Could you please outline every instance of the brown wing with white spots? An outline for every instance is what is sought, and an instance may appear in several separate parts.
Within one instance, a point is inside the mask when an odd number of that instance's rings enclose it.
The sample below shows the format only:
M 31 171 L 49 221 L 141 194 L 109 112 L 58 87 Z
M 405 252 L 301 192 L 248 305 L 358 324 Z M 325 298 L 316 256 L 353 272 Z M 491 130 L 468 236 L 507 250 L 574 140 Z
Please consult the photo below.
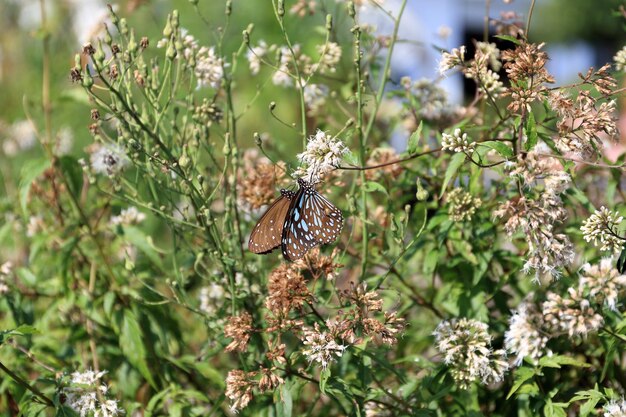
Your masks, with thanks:
M 274 249 L 281 245 L 281 239 L 285 217 L 287 216 L 291 202 L 295 195 L 294 191 L 281 190 L 281 195 L 268 209 L 259 220 L 251 233 L 248 245 L 249 250 L 256 254 L 265 254 L 270 252 Z

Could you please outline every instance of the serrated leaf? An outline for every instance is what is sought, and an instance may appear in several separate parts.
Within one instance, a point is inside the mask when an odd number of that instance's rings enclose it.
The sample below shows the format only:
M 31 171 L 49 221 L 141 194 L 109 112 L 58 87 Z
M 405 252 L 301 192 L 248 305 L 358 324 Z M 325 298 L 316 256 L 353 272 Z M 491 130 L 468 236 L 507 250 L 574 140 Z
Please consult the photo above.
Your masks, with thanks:
M 444 196 L 443 195 L 448 185 L 451 180 L 456 174 L 459 169 L 463 164 L 465 160 L 466 155 L 462 153 L 455 153 L 452 157 L 448 166 L 446 170 L 440 196 Z
M 423 121 L 420 121 L 420 122 L 416 130 L 410 135 L 407 146 L 407 153 L 410 154 L 414 154 L 417 149 L 420 140 L 423 127 Z
M 513 394 L 519 390 L 521 386 L 536 375 L 536 371 L 534 369 L 526 367 L 520 367 L 515 371 L 514 378 L 514 383 L 506 398 L 509 399 Z
M 514 157 L 513 151 L 510 146 L 502 142 L 494 141 L 487 141 L 479 143 L 479 145 L 488 147 L 494 150 L 503 157 L 507 159 Z
M 152 386 L 156 387 L 155 382 L 147 363 L 146 356 L 146 350 L 144 345 L 142 332 L 136 317 L 132 310 L 124 310 L 119 340 L 120 348 L 129 361 Z
M 538 142 L 538 137 L 536 124 L 534 116 L 532 112 L 529 113 L 525 129 L 527 138 L 524 144 L 524 150 L 528 151 L 532 150 Z
M 19 193 L 21 208 L 26 215 L 28 198 L 31 187 L 33 181 L 38 177 L 47 169 L 50 167 L 50 161 L 46 159 L 38 159 L 34 160 L 28 160 L 22 168 L 20 179 Z
M 519 41 L 516 37 L 509 35 L 495 35 L 495 37 L 503 40 L 507 40 L 517 45 L 521 45 L 520 40 Z

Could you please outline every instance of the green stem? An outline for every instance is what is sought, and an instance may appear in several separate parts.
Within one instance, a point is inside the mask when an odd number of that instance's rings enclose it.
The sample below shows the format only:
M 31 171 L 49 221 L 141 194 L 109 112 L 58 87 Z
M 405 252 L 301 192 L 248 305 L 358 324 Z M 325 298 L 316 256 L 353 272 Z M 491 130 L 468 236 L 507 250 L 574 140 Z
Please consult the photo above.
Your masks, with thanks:
M 15 381 L 20 385 L 31 392 L 37 397 L 41 399 L 46 405 L 51 407 L 55 407 L 54 403 L 44 394 L 38 389 L 31 385 L 26 381 L 6 367 L 5 365 L 0 362 L 0 370 L 4 371 L 8 375 Z

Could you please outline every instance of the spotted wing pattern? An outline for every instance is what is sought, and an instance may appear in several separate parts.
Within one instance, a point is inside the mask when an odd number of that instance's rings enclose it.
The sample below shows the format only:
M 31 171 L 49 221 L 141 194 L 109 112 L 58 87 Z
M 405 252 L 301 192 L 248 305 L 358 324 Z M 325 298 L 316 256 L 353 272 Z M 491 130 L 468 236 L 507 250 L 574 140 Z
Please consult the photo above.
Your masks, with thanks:
M 342 228 L 343 220 L 341 212 L 324 197 L 315 190 L 312 185 L 300 178 L 298 181 L 300 188 L 293 199 L 284 223 L 281 244 L 282 252 L 285 259 L 292 261 L 302 258 L 311 248 L 321 244 L 331 243 L 337 238 Z
M 264 254 L 269 252 L 281 245 L 281 240 L 284 221 L 287 216 L 292 201 L 296 194 L 295 192 L 283 189 L 280 196 L 268 209 L 258 221 L 252 232 L 248 243 L 248 247 L 251 252 L 258 254 Z

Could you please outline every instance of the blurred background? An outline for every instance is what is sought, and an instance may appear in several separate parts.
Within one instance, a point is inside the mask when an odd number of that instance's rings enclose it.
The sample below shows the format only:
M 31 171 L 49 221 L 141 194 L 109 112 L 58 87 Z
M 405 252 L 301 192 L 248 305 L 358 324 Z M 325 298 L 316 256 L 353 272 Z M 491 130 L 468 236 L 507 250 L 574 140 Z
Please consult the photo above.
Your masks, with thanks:
M 63 151 L 80 155 L 91 140 L 88 130 L 90 105 L 78 87 L 70 82 L 69 71 L 83 44 L 100 34 L 107 17 L 106 0 L 44 0 L 47 28 L 41 26 L 42 4 L 41 0 L 0 0 L 0 156 L 0 160 L 28 158 L 30 152 L 39 152 L 33 124 L 26 122 L 25 108 L 31 108 L 31 118 L 36 126 L 41 126 L 42 38 L 46 32 L 49 36 L 51 55 L 51 90 L 53 130 Z M 472 53 L 472 39 L 483 39 L 486 12 L 494 22 L 503 19 L 525 21 L 531 0 L 409 0 L 400 31 L 401 44 L 394 55 L 392 78 L 397 81 L 403 76 L 436 79 L 440 49 L 449 49 L 465 44 Z M 537 0 L 530 31 L 531 40 L 547 42 L 546 49 L 552 58 L 548 67 L 560 85 L 576 80 L 578 73 L 611 61 L 613 56 L 626 42 L 625 32 L 619 10 L 626 3 L 621 0 Z M 139 36 L 148 36 L 153 47 L 159 39 L 167 15 L 173 8 L 180 11 L 182 25 L 203 44 L 213 45 L 217 31 L 225 24 L 224 2 L 215 0 L 199 1 L 200 17 L 188 0 L 121 0 L 113 3 L 121 17 L 126 17 Z M 261 2 L 250 0 L 233 0 L 232 21 L 226 31 L 227 48 L 234 51 L 241 43 L 241 31 L 250 24 L 255 24 L 251 42 L 283 43 L 271 7 L 260 7 Z M 278 137 L 293 133 L 267 117 L 267 106 L 272 100 L 280 103 L 277 111 L 286 120 L 296 120 L 297 96 L 295 91 L 276 87 L 265 90 L 240 127 L 242 139 L 252 144 L 252 133 L 256 131 Z M 303 50 L 312 50 L 324 40 L 318 29 L 325 24 L 324 13 L 294 18 L 287 26 L 292 37 L 302 44 Z M 316 0 L 327 12 L 345 17 L 335 22 L 337 41 L 343 44 L 350 43 L 350 22 L 340 10 L 347 2 L 340 0 Z M 381 11 L 364 1 L 359 10 L 361 21 L 375 26 L 376 34 L 389 34 L 392 23 Z M 453 102 L 460 103 L 471 94 L 471 86 L 457 74 L 440 80 Z M 242 76 L 237 80 L 236 91 L 241 105 L 253 95 L 260 80 L 248 76 L 246 65 L 242 63 Z M 1 163 L 5 192 L 14 170 Z M 397 11 L 401 0 L 385 0 L 382 6 L 393 13 Z M 350 66 L 350 52 L 344 50 L 343 65 Z M 286 7 L 292 6 L 297 0 L 286 0 Z

